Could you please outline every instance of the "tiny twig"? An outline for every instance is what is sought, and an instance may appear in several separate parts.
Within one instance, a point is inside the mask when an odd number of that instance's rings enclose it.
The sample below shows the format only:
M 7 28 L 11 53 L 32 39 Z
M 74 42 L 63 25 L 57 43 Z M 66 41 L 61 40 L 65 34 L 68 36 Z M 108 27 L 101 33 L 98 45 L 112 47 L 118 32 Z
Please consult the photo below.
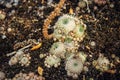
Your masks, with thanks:
M 89 14 L 91 12 L 89 6 L 88 0 L 82 0 L 86 2 L 87 10 Z
M 10 56 L 14 54 L 18 51 L 21 51 L 31 46 L 33 44 L 30 44 L 16 51 L 10 52 L 12 53 L 9 53 L 5 56 Z

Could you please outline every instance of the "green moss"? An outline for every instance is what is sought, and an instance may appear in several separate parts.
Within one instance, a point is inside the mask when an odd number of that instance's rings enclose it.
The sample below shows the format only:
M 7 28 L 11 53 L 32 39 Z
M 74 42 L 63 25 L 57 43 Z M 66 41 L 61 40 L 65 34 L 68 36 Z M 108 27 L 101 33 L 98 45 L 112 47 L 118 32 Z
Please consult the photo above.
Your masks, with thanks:
M 54 49 L 58 48 L 58 44 L 54 44 Z
M 69 20 L 68 19 L 64 19 L 63 22 L 63 24 L 68 24 Z
M 65 41 L 66 42 L 70 43 L 72 40 L 71 38 L 66 38 Z
M 76 63 L 74 63 L 75 68 L 77 66 L 79 65 Z
M 84 30 L 83 26 L 81 25 L 80 24 L 79 31 L 79 32 L 83 32 Z

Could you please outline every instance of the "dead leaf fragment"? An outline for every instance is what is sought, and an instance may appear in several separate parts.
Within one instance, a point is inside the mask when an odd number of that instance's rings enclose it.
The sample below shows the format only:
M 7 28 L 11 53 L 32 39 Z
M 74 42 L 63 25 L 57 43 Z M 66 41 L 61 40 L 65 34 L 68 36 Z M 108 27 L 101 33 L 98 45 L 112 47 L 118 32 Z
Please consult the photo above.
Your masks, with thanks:
M 39 76 L 40 74 L 42 77 L 43 72 L 43 68 L 39 66 L 38 69 Z
M 33 50 L 31 51 L 36 50 L 41 47 L 42 43 L 40 43 L 34 46 L 29 50 Z
M 73 14 L 73 9 L 71 7 L 69 10 L 69 14 Z

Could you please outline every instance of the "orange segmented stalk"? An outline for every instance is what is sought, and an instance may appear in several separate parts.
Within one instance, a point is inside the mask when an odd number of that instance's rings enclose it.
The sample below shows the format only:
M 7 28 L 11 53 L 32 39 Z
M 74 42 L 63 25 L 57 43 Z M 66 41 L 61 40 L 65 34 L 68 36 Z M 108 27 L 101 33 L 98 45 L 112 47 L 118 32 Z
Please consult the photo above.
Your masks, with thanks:
M 54 18 L 59 15 L 60 11 L 63 6 L 65 2 L 65 0 L 60 0 L 60 1 L 56 7 L 52 13 L 51 11 L 51 13 L 44 22 L 42 31 L 44 38 L 49 39 L 51 39 L 53 36 L 53 34 L 48 34 L 48 27 Z

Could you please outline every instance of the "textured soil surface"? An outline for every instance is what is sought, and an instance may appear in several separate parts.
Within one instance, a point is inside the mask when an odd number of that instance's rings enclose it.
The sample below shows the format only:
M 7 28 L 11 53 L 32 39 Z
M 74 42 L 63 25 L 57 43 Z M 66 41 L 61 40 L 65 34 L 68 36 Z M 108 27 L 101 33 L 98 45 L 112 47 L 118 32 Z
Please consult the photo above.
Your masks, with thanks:
M 0 20 L 0 71 L 4 72 L 6 76 L 6 78 L 12 78 L 17 74 L 20 72 L 26 72 L 24 73 L 33 72 L 37 74 L 38 74 L 37 69 L 40 65 L 43 69 L 43 78 L 44 76 L 46 80 L 72 80 L 72 78 L 67 76 L 67 72 L 65 70 L 65 64 L 63 60 L 58 68 L 51 67 L 53 68 L 48 68 L 44 66 L 44 57 L 42 60 L 39 56 L 41 53 L 46 55 L 54 41 L 52 39 L 48 40 L 47 40 L 43 37 L 42 30 L 44 21 L 54 9 L 54 7 L 52 6 L 48 6 L 46 1 L 42 4 L 41 4 L 41 0 L 35 0 L 37 1 L 31 0 L 26 0 L 26 3 L 21 0 L 20 0 L 18 5 L 16 7 L 6 8 L 5 6 L 1 5 L 0 6 L 0 10 L 4 12 L 6 16 L 4 20 Z M 118 0 L 111 0 L 105 4 L 103 5 L 99 5 L 93 2 L 90 5 L 89 3 L 90 13 L 87 11 L 86 7 L 84 8 L 79 12 L 76 11 L 76 7 L 78 7 L 78 4 L 79 0 L 69 0 L 65 2 L 66 6 L 66 9 L 62 8 L 60 15 L 67 14 L 69 13 L 69 10 L 71 6 L 75 15 L 75 16 L 80 17 L 81 15 L 81 18 L 86 25 L 87 25 L 86 36 L 82 42 L 80 44 L 79 50 L 81 50 L 85 52 L 89 55 L 93 55 L 93 57 L 88 57 L 86 61 L 91 62 L 99 56 L 98 54 L 101 53 L 105 55 L 110 61 L 112 61 L 111 54 L 115 54 L 119 59 L 120 55 L 120 1 Z M 23 47 L 16 48 L 15 50 L 14 45 L 17 43 L 22 42 L 29 39 L 34 39 L 38 41 L 42 42 L 42 46 L 38 49 L 33 51 L 29 51 L 31 57 L 30 64 L 28 67 L 23 67 L 19 64 L 18 64 L 11 66 L 8 63 L 11 57 L 12 56 L 7 56 L 5 55 L 9 53 L 19 49 Z M 115 64 L 115 67 L 112 68 L 116 70 L 115 74 L 103 72 L 102 73 L 91 66 L 93 65 L 89 65 L 88 72 L 82 72 L 77 80 L 120 80 L 120 64 Z M 52 33 L 53 31 L 52 24 L 53 26 L 59 17 L 58 15 L 52 22 L 48 33 Z M 90 43 L 91 41 L 95 41 L 96 45 L 95 47 L 90 47 Z M 56 5 L 59 1 L 60 0 L 53 0 L 53 4 Z M 10 28 L 14 30 L 10 32 L 9 32 L 8 28 Z M 41 5 L 45 7 L 44 9 L 40 9 Z M 12 13 L 13 9 L 16 12 Z M 19 22 L 22 21 L 23 19 L 23 22 Z M 88 49 L 89 46 L 90 48 Z

